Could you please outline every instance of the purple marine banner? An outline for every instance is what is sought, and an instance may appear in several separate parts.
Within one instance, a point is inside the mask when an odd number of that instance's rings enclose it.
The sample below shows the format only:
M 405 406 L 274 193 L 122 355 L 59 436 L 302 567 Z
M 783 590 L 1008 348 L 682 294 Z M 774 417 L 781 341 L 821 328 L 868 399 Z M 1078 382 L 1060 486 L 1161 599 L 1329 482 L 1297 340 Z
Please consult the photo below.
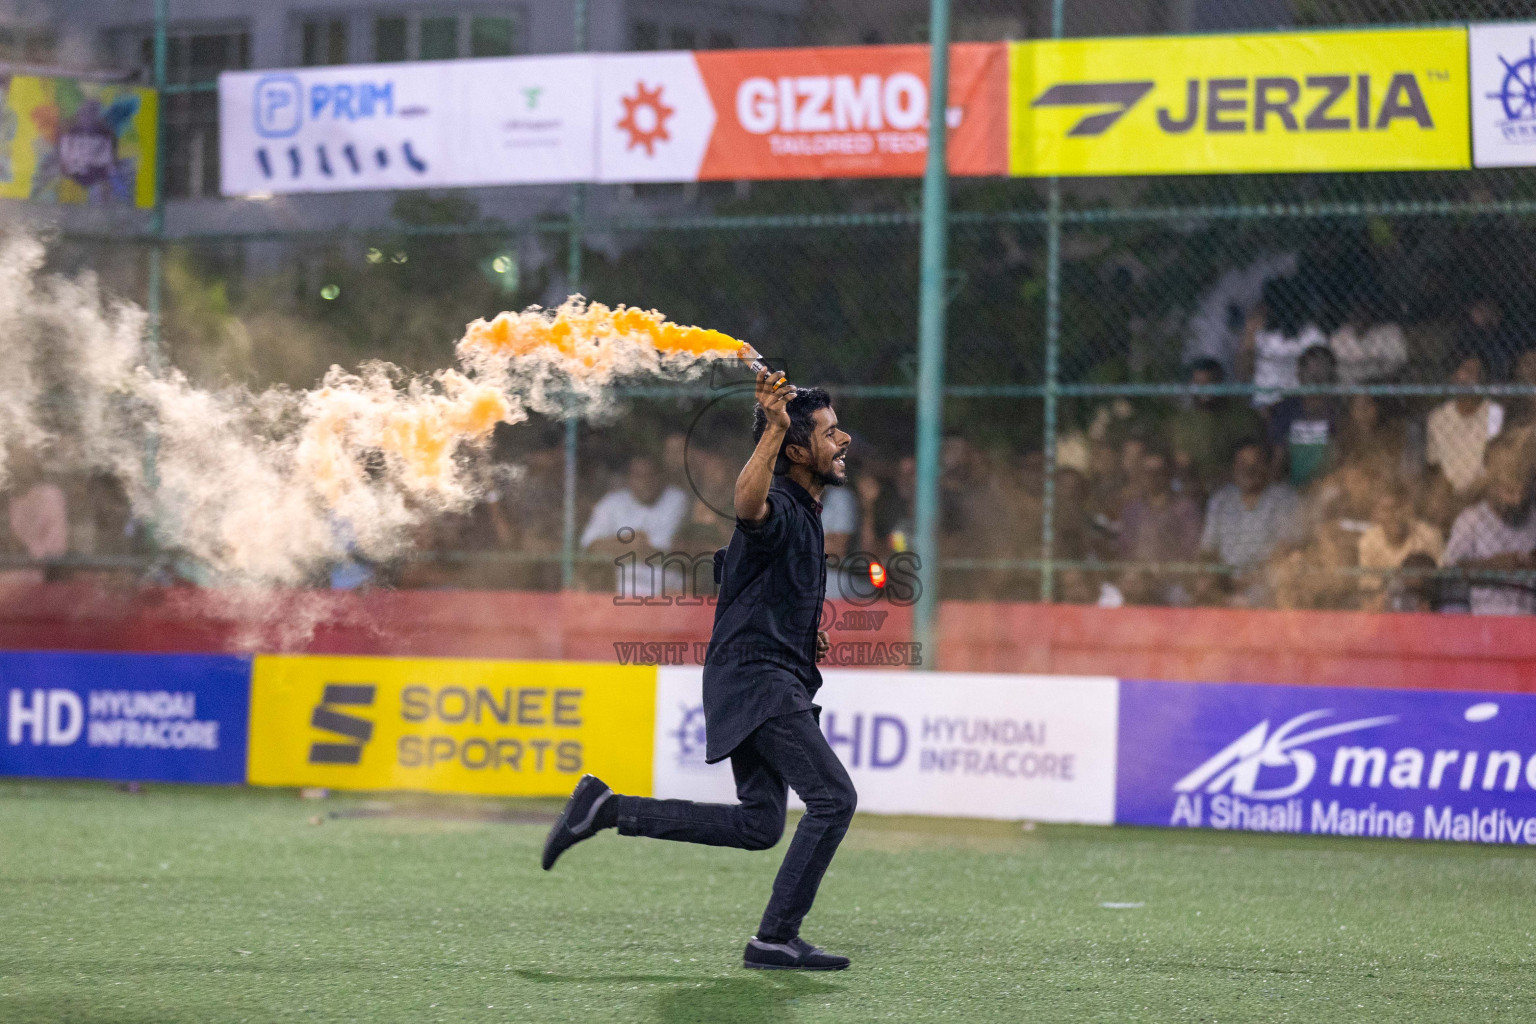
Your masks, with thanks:
M 1536 696 L 1494 693 L 1125 681 L 1121 682 L 1115 822 L 1119 824 L 1536 845 Z

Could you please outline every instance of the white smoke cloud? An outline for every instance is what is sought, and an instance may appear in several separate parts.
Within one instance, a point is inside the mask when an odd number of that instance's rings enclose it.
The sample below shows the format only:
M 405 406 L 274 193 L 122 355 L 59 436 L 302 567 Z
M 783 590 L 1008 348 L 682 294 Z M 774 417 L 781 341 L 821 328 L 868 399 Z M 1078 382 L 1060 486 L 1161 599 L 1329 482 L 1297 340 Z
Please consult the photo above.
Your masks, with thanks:
M 201 565 L 207 582 L 234 588 L 297 586 L 350 552 L 378 561 L 402 553 L 414 527 L 433 515 L 465 509 L 484 493 L 483 457 L 495 425 L 573 407 L 588 414 L 608 406 L 618 380 L 639 374 L 686 377 L 739 344 L 724 336 L 661 323 L 659 315 L 569 301 L 558 311 L 531 309 L 472 324 L 456 349 L 460 366 L 414 377 L 384 362 L 349 371 L 334 366 L 315 389 L 201 388 L 177 370 L 149 371 L 145 312 L 134 304 L 104 295 L 92 273 L 69 277 L 42 273 L 46 249 L 36 238 L 17 234 L 0 241 L 0 484 L 4 485 L 13 453 L 37 451 L 56 472 L 108 472 L 121 482 L 138 517 L 152 526 L 157 542 Z

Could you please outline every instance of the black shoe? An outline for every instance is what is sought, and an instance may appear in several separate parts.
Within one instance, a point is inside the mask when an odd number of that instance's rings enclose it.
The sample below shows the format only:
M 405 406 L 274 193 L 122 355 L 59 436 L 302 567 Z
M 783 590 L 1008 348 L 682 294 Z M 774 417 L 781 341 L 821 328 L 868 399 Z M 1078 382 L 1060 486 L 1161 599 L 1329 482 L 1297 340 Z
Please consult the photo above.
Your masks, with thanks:
M 600 829 L 596 823 L 600 811 L 609 800 L 616 797 L 611 788 L 590 773 L 581 779 L 548 835 L 543 849 L 542 868 L 548 871 L 564 851 L 575 844 L 596 834 Z
M 849 958 L 828 953 L 797 937 L 785 943 L 765 942 L 754 936 L 747 945 L 744 954 L 743 966 L 749 969 L 780 970 L 830 971 L 846 969 L 850 964 Z

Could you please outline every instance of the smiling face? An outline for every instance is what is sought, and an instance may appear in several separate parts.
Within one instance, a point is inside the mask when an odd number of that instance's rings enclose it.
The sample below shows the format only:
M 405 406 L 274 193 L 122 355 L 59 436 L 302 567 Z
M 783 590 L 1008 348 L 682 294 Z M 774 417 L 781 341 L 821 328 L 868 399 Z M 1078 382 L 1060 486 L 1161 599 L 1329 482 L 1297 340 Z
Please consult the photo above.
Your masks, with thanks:
M 823 486 L 841 486 L 847 483 L 846 457 L 851 441 L 851 436 L 839 428 L 836 411 L 829 406 L 813 412 L 808 450 L 798 445 L 792 446 L 790 457 L 794 462 L 805 466 L 813 480 Z

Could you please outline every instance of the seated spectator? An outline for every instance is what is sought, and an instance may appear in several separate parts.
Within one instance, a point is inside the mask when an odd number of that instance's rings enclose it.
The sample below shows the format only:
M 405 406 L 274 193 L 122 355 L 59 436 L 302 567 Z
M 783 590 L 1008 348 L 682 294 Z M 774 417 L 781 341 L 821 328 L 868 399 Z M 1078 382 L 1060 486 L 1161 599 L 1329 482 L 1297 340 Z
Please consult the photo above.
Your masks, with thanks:
M 1392 571 L 1402 568 L 1409 559 L 1417 555 L 1429 557 L 1431 568 L 1438 563 L 1445 547 L 1440 530 L 1416 516 L 1411 495 L 1400 482 L 1390 481 L 1379 489 L 1373 505 L 1371 526 L 1359 537 L 1358 563 L 1360 570 L 1376 570 L 1362 573 L 1358 578 L 1362 609 L 1372 611 L 1390 610 Z
M 1347 318 L 1334 332 L 1329 340 L 1329 346 L 1338 362 L 1338 377 L 1343 383 L 1352 384 L 1385 381 L 1400 372 L 1408 363 L 1407 341 L 1402 328 L 1397 323 L 1375 321 L 1372 301 L 1362 297 L 1353 303 Z
M 1357 541 L 1336 528 L 1332 522 L 1322 520 L 1312 523 L 1305 547 L 1277 553 L 1270 565 L 1270 585 L 1273 591 L 1275 607 L 1280 609 L 1341 610 L 1355 608 L 1358 598 L 1358 587 L 1350 571 L 1357 563 Z
M 897 464 L 892 487 L 877 496 L 877 508 L 880 520 L 877 526 L 877 533 L 881 535 L 888 550 L 893 553 L 911 550 L 914 540 L 915 526 L 916 458 L 910 455 L 901 457 Z
M 1243 439 L 1255 436 L 1263 429 L 1262 420 L 1249 404 L 1226 395 L 1195 395 L 1169 420 L 1167 432 L 1176 471 L 1193 477 L 1207 496 L 1226 483 L 1235 446 Z M 1202 359 L 1191 365 L 1188 382 L 1195 386 L 1217 385 L 1226 381 L 1222 365 L 1214 359 Z
M 1435 574 L 1437 561 L 1426 553 L 1418 552 L 1408 556 L 1401 565 L 1400 572 L 1390 578 L 1385 589 L 1383 610 L 1393 612 L 1430 612 L 1439 610 L 1437 605 L 1438 583 Z
M 1487 482 L 1483 500 L 1461 512 L 1455 521 L 1443 554 L 1443 565 L 1473 572 L 1520 573 L 1536 570 L 1536 515 L 1532 508 L 1531 465 L 1526 450 L 1511 439 L 1502 438 L 1487 447 Z M 1530 580 L 1476 579 L 1470 580 L 1469 605 L 1472 614 L 1531 614 L 1536 611 L 1536 588 Z
M 45 476 L 41 461 L 31 452 L 13 455 L 12 495 L 8 501 L 7 520 L 9 527 L 11 553 L 39 563 L 64 556 L 69 550 L 69 527 L 68 504 L 64 490 Z M 0 583 L 20 584 L 41 583 L 50 575 L 46 567 L 0 570 Z
M 1437 469 L 1444 482 L 1458 499 L 1467 500 L 1484 476 L 1484 454 L 1490 440 L 1500 434 L 1504 421 L 1504 407 L 1486 397 L 1477 395 L 1458 395 L 1430 412 L 1427 423 L 1426 459 L 1429 465 Z M 1482 358 L 1474 353 L 1461 358 L 1451 376 L 1450 384 L 1475 388 L 1484 382 L 1485 366 Z
M 1124 561 L 1159 563 L 1192 561 L 1196 557 L 1200 542 L 1200 510 L 1196 502 L 1186 495 L 1176 494 L 1172 487 L 1171 460 L 1166 452 L 1155 446 L 1148 446 L 1141 456 L 1133 484 L 1133 496 L 1129 498 L 1122 513 L 1118 555 Z M 1122 576 L 1120 587 L 1128 602 L 1139 604 L 1189 604 L 1189 591 L 1181 575 L 1140 568 L 1127 570 Z
M 1393 472 L 1408 478 L 1417 477 L 1423 470 L 1423 427 L 1409 421 L 1398 409 L 1397 405 L 1370 394 L 1355 394 L 1345 402 L 1345 415 L 1338 434 L 1336 446 L 1337 458 L 1341 463 L 1361 459 L 1382 460 L 1393 467 Z
M 1308 315 L 1305 297 L 1294 279 L 1276 279 L 1265 285 L 1263 302 L 1250 314 L 1239 355 L 1239 377 L 1251 380 L 1259 388 L 1293 387 L 1298 381 L 1298 362 L 1302 354 L 1313 347 L 1327 347 L 1327 337 Z M 1266 408 L 1278 402 L 1282 396 L 1275 391 L 1259 391 L 1252 397 L 1255 407 Z
M 1287 478 L 1293 487 L 1301 488 L 1328 471 L 1334 459 L 1337 438 L 1344 420 L 1342 404 L 1337 396 L 1309 394 L 1286 397 L 1273 406 L 1270 413 L 1269 434 L 1273 449 L 1275 478 Z M 1326 347 L 1321 345 L 1308 348 L 1300 357 L 1297 370 L 1297 383 L 1309 386 L 1322 386 L 1336 383 L 1335 357 Z
M 1235 574 L 1232 603 L 1242 606 L 1259 606 L 1266 602 L 1266 589 L 1261 575 L 1264 564 L 1277 549 L 1298 544 L 1305 534 L 1301 502 L 1293 488 L 1271 479 L 1271 454 L 1266 444 L 1258 439 L 1240 443 L 1233 460 L 1233 482 L 1220 489 L 1209 499 L 1200 546 L 1202 556 L 1231 568 Z
M 1510 399 L 1507 404 L 1506 430 L 1519 429 L 1525 432 L 1528 438 L 1536 432 L 1536 395 L 1525 395 Z M 1536 387 L 1536 347 L 1522 352 L 1516 360 L 1512 383 L 1529 387 Z
M 611 491 L 596 503 L 580 539 L 582 549 L 616 558 L 616 586 L 620 597 L 643 598 L 658 595 L 657 585 L 663 581 L 653 579 L 654 573 L 644 560 L 650 555 L 668 548 L 689 510 L 687 495 L 677 486 L 665 486 L 658 461 L 649 455 L 637 455 L 629 461 L 625 486 Z M 683 583 L 681 570 L 668 567 L 665 577 L 667 593 L 677 594 Z

